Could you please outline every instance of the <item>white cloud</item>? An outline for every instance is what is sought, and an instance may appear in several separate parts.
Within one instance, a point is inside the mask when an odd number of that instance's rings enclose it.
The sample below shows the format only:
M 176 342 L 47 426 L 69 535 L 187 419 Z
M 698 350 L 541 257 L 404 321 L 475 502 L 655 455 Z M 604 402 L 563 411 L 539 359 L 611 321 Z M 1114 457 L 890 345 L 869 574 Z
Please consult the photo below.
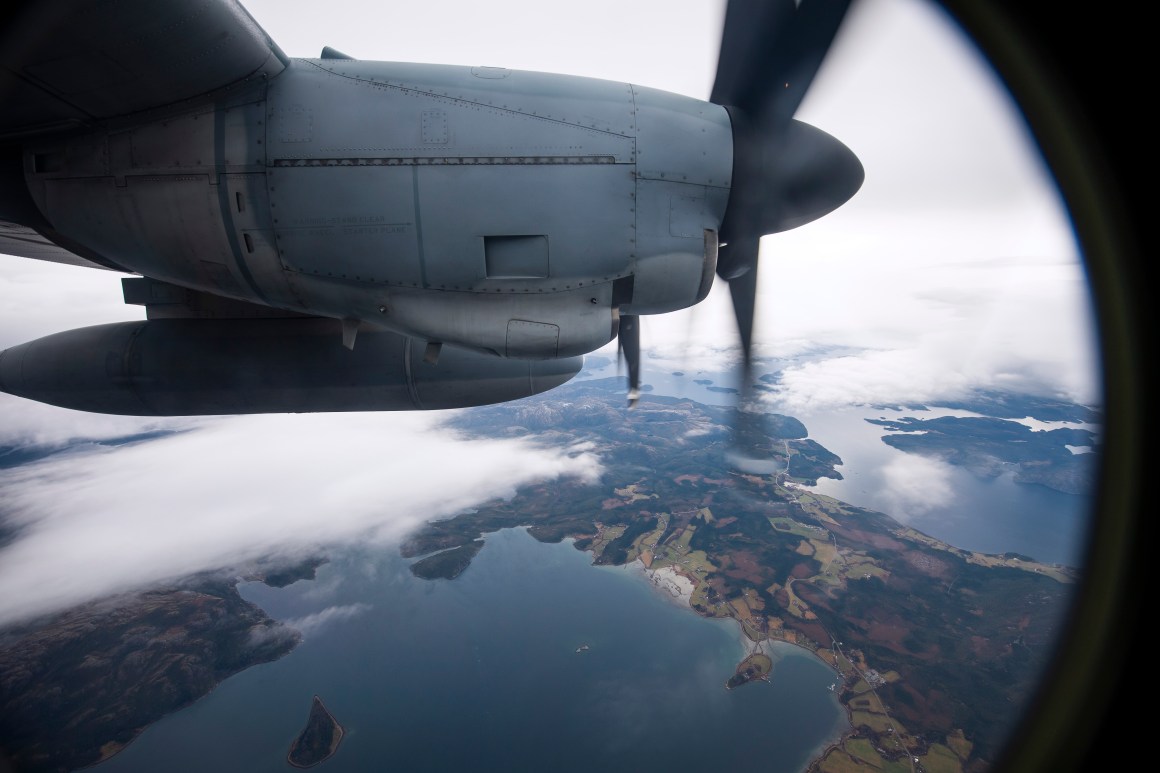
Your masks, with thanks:
M 144 417 L 97 414 L 65 409 L 0 393 L 0 446 L 24 447 L 28 446 L 53 448 L 77 441 L 92 441 L 126 437 L 144 433 L 163 431 L 179 431 L 202 425 L 211 419 L 184 417 Z
M 369 4 L 362 0 L 332 0 L 321 15 L 312 0 L 250 0 L 243 4 L 290 57 L 317 57 L 326 44 L 361 59 L 479 66 L 496 66 L 624 81 L 707 99 L 711 90 L 717 55 L 716 39 L 724 18 L 723 0 L 587 0 L 583 3 L 546 3 L 533 0 L 503 0 L 487 3 L 457 0 L 441 3 Z
M 358 602 L 352 604 L 331 606 L 317 612 L 300 617 L 283 621 L 284 625 L 300 632 L 304 637 L 308 637 L 325 627 L 337 622 L 345 621 L 363 614 L 373 608 L 369 604 Z
M 895 519 L 905 523 L 916 517 L 947 506 L 953 499 L 954 493 L 951 481 L 952 467 L 939 459 L 911 454 L 899 456 L 882 468 L 883 498 L 888 505 L 886 509 Z
M 981 388 L 1015 389 L 1088 404 L 1100 403 L 1099 362 L 1089 290 L 1080 264 L 1058 258 L 943 260 L 939 255 L 923 256 L 916 250 L 889 265 L 855 253 L 819 258 L 776 257 L 776 265 L 764 265 L 754 350 L 762 357 L 795 358 L 784 370 L 778 390 L 769 398 L 779 410 L 796 411 L 862 403 L 900 403 L 962 396 Z M 734 372 L 739 358 L 728 299 L 712 307 L 705 306 L 667 318 L 645 318 L 641 335 L 648 350 L 642 367 L 646 384 L 650 373 Z M 686 325 L 690 317 L 705 324 Z M 602 353 L 615 357 L 614 347 Z
M 0 254 L 0 350 L 47 335 L 69 329 L 102 323 L 145 319 L 144 307 L 122 304 L 121 280 L 125 275 L 109 271 L 71 266 Z
M 494 497 L 510 496 L 522 484 L 569 475 L 593 481 L 599 474 L 599 459 L 587 450 L 543 448 L 531 440 L 469 440 L 439 428 L 437 415 L 400 413 L 236 417 L 215 422 L 195 431 L 123 447 L 95 447 L 0 472 L 0 487 L 9 524 L 18 530 L 15 541 L 0 550 L 0 624 L 199 571 L 274 555 L 304 555 L 331 544 L 378 540 L 388 545 L 421 522 L 451 514 Z
M 960 395 L 977 388 L 1009 388 L 1092 404 L 1100 400 L 1097 349 L 1086 283 L 1078 265 L 1061 261 L 1023 261 L 916 265 L 892 278 L 865 274 L 853 280 L 836 279 L 841 299 L 814 316 L 820 327 L 807 333 L 808 321 L 782 310 L 783 327 L 815 343 L 857 348 L 861 353 L 819 358 L 785 370 L 777 397 L 780 405 L 793 409 L 863 403 L 923 401 Z M 812 314 L 798 303 L 798 315 Z

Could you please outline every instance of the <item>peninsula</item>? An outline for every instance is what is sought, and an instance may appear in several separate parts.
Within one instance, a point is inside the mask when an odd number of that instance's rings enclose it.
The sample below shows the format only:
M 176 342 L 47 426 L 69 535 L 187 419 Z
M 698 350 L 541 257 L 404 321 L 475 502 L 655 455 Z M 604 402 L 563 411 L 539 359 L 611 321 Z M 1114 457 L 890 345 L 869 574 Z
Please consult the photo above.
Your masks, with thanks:
M 726 683 L 726 689 L 732 689 L 756 680 L 767 679 L 772 669 L 772 661 L 769 656 L 761 652 L 755 652 L 743 660 L 738 666 L 734 675 L 729 678 Z
M 453 419 L 456 428 L 482 436 L 536 437 L 563 448 L 589 442 L 599 446 L 603 473 L 598 483 L 564 479 L 522 487 L 512 496 L 422 527 L 402 547 L 403 556 L 421 556 L 474 544 L 499 528 L 522 527 L 543 543 L 569 539 L 598 565 L 637 563 L 685 577 L 689 607 L 704 617 L 734 619 L 750 642 L 785 641 L 810 650 L 837 671 L 834 691 L 850 716 L 852 731 L 811 763 L 814 771 L 842 771 L 862 761 L 883 769 L 917 760 L 926 768 L 960 772 L 983 769 L 998 756 L 1014 723 L 1026 706 L 1061 631 L 1077 572 L 1070 567 L 1039 563 L 1017 554 L 988 555 L 955 548 L 876 512 L 815 493 L 808 486 L 821 477 L 838 477 L 839 458 L 809 438 L 801 423 L 788 417 L 768 416 L 765 438 L 754 438 L 775 472 L 743 475 L 728 466 L 725 449 L 732 420 L 730 409 L 682 399 L 645 394 L 631 411 L 625 407 L 619 379 L 569 384 L 548 396 L 466 412 Z M 761 662 L 746 658 L 729 681 L 733 687 L 764 675 Z

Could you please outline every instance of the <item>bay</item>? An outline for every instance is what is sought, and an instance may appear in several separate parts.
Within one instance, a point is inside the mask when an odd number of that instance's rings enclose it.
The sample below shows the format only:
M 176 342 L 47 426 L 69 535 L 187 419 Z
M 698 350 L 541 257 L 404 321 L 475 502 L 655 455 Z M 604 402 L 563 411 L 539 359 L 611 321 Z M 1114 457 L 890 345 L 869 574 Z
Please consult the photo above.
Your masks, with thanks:
M 783 643 L 769 648 L 776 661 L 770 680 L 729 691 L 723 685 L 747 650 L 734 622 L 703 619 L 654 587 L 637 567 L 597 567 L 569 542 L 541 545 L 520 528 L 492 533 L 470 567 L 455 580 L 416 579 L 395 549 L 369 548 L 346 551 L 319 569 L 317 578 L 276 590 L 254 582 L 242 586 L 243 596 L 304 630 L 304 642 L 285 658 L 240 672 L 189 708 L 155 723 L 118 755 L 93 769 L 103 773 L 138 771 L 287 771 L 286 752 L 305 722 L 312 696 L 317 693 L 347 732 L 335 756 L 322 764 L 325 770 L 399 770 L 612 771 L 724 769 L 797 772 L 850 725 L 830 686 L 835 672 L 807 651 Z

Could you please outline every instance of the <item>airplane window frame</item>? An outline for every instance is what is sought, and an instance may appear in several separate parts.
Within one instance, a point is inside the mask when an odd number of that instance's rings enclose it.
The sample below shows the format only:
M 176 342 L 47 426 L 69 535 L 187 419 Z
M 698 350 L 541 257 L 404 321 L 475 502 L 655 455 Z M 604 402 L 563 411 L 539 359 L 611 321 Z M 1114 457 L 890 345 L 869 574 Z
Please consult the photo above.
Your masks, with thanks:
M 995 767 L 1001 770 L 1090 770 L 1107 764 L 1108 750 L 1140 735 L 1143 724 L 1122 698 L 1139 680 L 1133 672 L 1144 647 L 1142 572 L 1147 541 L 1143 536 L 1143 483 L 1147 413 L 1143 401 L 1153 378 L 1144 365 L 1154 349 L 1143 262 L 1143 203 L 1135 193 L 1146 180 L 1141 148 L 1149 146 L 1132 105 L 1127 108 L 1110 85 L 1144 70 L 1142 26 L 1128 14 L 1065 14 L 1037 0 L 938 0 L 986 56 L 1022 110 L 1066 202 L 1083 258 L 1095 308 L 1102 369 L 1105 421 L 1096 499 L 1080 585 L 1058 650 L 1023 721 L 1013 730 L 1006 754 Z M 1093 40 L 1116 46 L 1115 56 L 1096 55 Z

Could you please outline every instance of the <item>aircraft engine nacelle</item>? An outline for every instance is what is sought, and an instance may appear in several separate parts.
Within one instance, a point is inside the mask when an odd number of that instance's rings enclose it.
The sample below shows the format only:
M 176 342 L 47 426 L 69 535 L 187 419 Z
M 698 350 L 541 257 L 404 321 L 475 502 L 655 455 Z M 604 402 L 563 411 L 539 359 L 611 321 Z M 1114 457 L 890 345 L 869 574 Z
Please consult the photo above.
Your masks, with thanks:
M 264 413 L 419 410 L 468 407 L 514 400 L 546 391 L 570 380 L 582 367 L 583 357 L 536 361 L 507 359 L 444 346 L 433 363 L 428 360 L 423 342 L 391 332 L 369 329 L 359 331 L 354 349 L 343 346 L 337 321 L 317 318 L 278 318 L 274 319 L 161 319 L 100 325 L 58 333 L 0 352 L 0 390 L 26 398 L 71 409 L 111 414 L 171 416 Z
M 332 58 L 293 61 L 277 76 L 198 107 L 178 107 L 80 135 L 39 140 L 25 148 L 25 178 L 35 203 L 56 233 L 112 265 L 177 286 L 311 315 L 354 320 L 409 336 L 519 358 L 567 357 L 594 351 L 616 336 L 619 314 L 659 314 L 691 306 L 705 297 L 714 279 L 718 230 L 728 201 L 732 172 L 732 133 L 728 113 L 718 105 L 630 84 L 494 68 L 367 62 Z

